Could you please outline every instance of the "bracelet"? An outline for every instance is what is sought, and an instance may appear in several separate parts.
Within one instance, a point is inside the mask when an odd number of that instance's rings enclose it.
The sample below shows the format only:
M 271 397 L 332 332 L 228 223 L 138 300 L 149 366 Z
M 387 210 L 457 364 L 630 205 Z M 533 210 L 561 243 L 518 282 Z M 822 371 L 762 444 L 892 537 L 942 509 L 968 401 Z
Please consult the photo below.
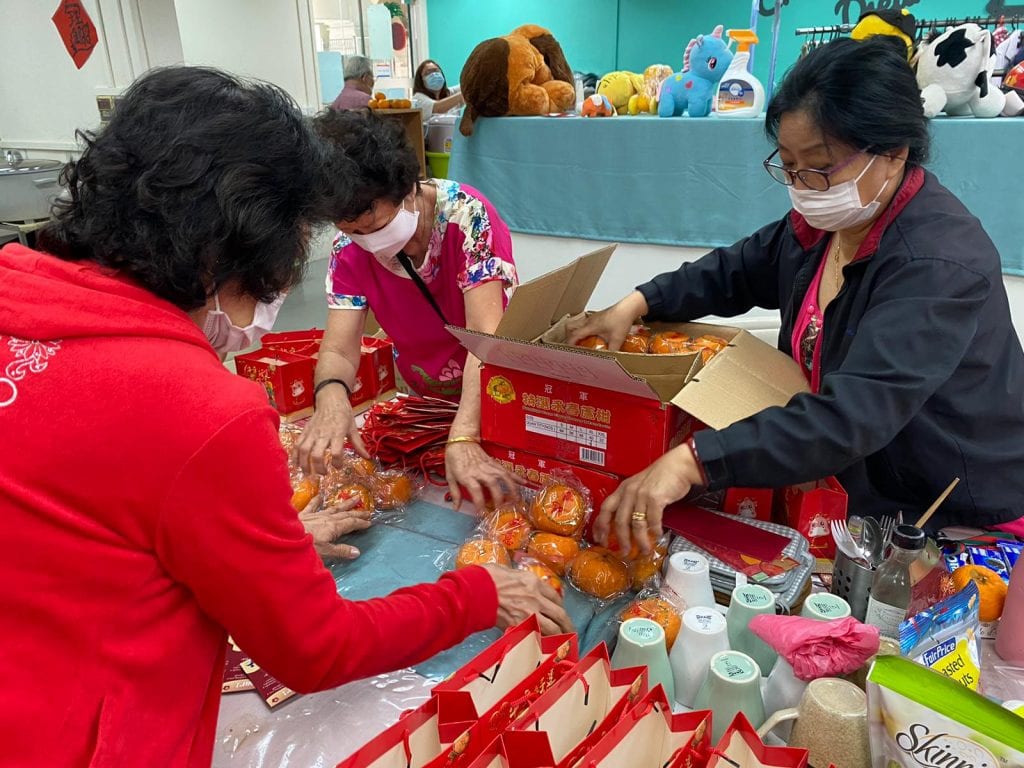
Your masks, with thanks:
M 709 482 L 706 470 L 704 465 L 700 458 L 696 445 L 694 437 L 690 437 L 686 444 L 691 451 L 701 477 L 702 483 L 705 488 L 708 486 Z
M 472 436 L 457 436 L 455 437 L 451 437 L 447 440 L 446 445 L 458 444 L 461 443 L 469 443 L 480 444 L 480 438 Z
M 313 394 L 314 406 L 315 408 L 316 397 L 323 388 L 331 384 L 340 384 L 346 392 L 349 398 L 351 398 L 352 394 L 350 387 L 346 382 L 338 378 L 329 378 L 320 382 L 315 386 Z

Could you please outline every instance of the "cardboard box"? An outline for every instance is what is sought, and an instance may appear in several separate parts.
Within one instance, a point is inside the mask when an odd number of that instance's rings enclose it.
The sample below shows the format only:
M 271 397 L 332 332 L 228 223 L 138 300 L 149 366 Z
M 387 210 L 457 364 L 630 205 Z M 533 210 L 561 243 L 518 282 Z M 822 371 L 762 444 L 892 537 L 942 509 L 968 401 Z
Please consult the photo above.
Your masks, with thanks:
M 846 520 L 848 497 L 842 486 L 833 476 L 824 480 L 783 488 L 775 495 L 776 503 L 775 517 L 777 521 L 798 531 L 809 541 L 811 554 L 820 559 L 834 559 L 836 550 L 830 528 L 832 520 Z
M 313 404 L 313 374 L 316 360 L 308 357 L 280 351 L 262 349 L 254 352 L 234 357 L 237 373 L 262 385 L 265 389 L 269 399 L 279 412 L 287 414 L 311 408 Z
M 517 288 L 494 335 L 448 327 L 461 343 L 482 361 L 481 434 L 484 440 L 620 475 L 634 475 L 703 426 L 720 429 L 771 406 L 784 406 L 795 393 L 807 390 L 807 381 L 793 360 L 741 329 L 703 324 L 651 324 L 654 329 L 680 329 L 695 335 L 710 333 L 726 339 L 730 345 L 703 366 L 698 355 L 656 355 L 602 352 L 563 345 L 567 320 L 582 314 L 615 247 L 610 245 Z

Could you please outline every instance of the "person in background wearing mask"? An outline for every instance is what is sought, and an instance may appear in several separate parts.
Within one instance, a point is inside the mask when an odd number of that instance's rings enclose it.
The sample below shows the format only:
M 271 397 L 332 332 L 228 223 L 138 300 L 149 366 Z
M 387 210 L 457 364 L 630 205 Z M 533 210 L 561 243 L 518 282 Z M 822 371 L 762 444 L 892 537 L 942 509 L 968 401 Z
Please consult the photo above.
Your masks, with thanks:
M 432 115 L 445 113 L 461 107 L 465 102 L 458 86 L 449 87 L 444 74 L 439 65 L 433 60 L 427 59 L 422 62 L 417 69 L 414 77 L 413 96 L 413 106 L 421 110 L 423 122 L 427 122 Z
M 346 58 L 344 65 L 344 86 L 330 106 L 334 111 L 367 109 L 375 81 L 371 60 L 363 56 L 354 55 Z
M 444 327 L 448 324 L 488 333 L 495 331 L 507 303 L 507 292 L 518 283 L 509 230 L 495 209 L 476 189 L 440 178 L 419 182 L 419 163 L 399 124 L 369 114 L 326 111 L 314 119 L 315 130 L 356 167 L 337 191 L 332 216 L 341 232 L 335 240 L 327 277 L 328 318 L 315 374 L 315 411 L 297 445 L 299 466 L 323 473 L 325 452 L 339 456 L 347 437 L 359 453 L 366 454 L 348 402 L 359 362 L 362 335 L 369 309 L 395 345 L 397 367 L 409 388 L 418 394 L 460 402 L 446 449 L 446 474 L 454 503 L 459 506 L 463 486 L 478 509 L 484 508 L 486 492 L 495 503 L 517 494 L 518 480 L 484 452 L 480 445 L 480 365 Z
M 0 713 L 4 765 L 210 767 L 228 632 L 255 662 L 294 691 L 309 692 L 409 666 L 494 625 L 507 626 L 537 612 L 546 631 L 572 631 L 558 596 L 530 573 L 497 567 L 470 567 L 365 603 L 343 599 L 292 508 L 288 468 L 278 435 L 279 420 L 260 385 L 228 372 L 219 356 L 256 341 L 272 324 L 279 296 L 299 281 L 305 268 L 310 228 L 323 219 L 324 175 L 347 178 L 348 164 L 328 154 L 291 98 L 270 84 L 241 81 L 210 68 L 174 67 L 146 73 L 126 91 L 111 122 L 98 134 L 83 134 L 84 152 L 64 173 L 68 191 L 35 251 L 13 243 L 0 249 L 0 579 Z
M 921 167 L 929 150 L 929 123 L 923 114 L 918 88 L 901 46 L 881 36 L 862 42 L 842 38 L 812 52 L 791 70 L 767 109 L 766 132 L 777 147 L 763 164 L 770 177 L 788 188 L 794 210 L 748 238 L 653 279 L 610 308 L 574 326 L 571 340 L 598 333 L 616 350 L 636 317 L 682 323 L 707 315 L 738 316 L 756 307 L 781 310 L 779 349 L 796 359 L 811 391 L 721 430 L 703 430 L 621 485 L 604 504 L 594 527 L 603 540 L 613 522 L 621 542 L 633 535 L 647 548 L 646 528 L 659 533 L 664 506 L 685 496 L 692 487 L 778 487 L 837 475 L 849 494 L 849 510 L 862 515 L 903 514 L 914 521 L 957 475 L 962 481 L 931 521 L 935 529 L 952 524 L 996 528 L 1024 535 L 1024 354 L 1012 323 L 998 252 L 978 222 L 937 179 Z

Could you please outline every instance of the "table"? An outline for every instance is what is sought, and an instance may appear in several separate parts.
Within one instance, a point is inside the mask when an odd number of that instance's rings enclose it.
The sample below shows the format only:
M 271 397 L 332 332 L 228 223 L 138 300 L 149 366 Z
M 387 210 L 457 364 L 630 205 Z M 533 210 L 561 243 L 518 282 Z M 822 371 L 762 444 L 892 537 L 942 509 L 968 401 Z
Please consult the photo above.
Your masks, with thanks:
M 471 138 L 455 131 L 448 177 L 480 189 L 492 202 L 514 232 L 586 239 L 704 247 L 726 246 L 785 214 L 790 207 L 787 192 L 765 174 L 760 163 L 771 151 L 761 118 L 664 119 L 648 116 L 595 119 L 573 117 L 477 119 Z M 1019 226 L 1024 217 L 1024 195 L 1018 186 L 1024 173 L 1024 154 L 1014 150 L 1024 141 L 1024 118 L 986 119 L 939 117 L 932 121 L 933 151 L 929 167 L 980 220 L 999 249 L 1006 273 L 1024 275 L 1024 241 Z
M 464 644 L 418 667 L 355 682 L 333 690 L 294 699 L 271 712 L 256 693 L 229 694 L 222 698 L 213 763 L 213 768 L 288 768 L 292 766 L 332 766 L 400 717 L 401 713 L 425 702 L 435 681 L 473 656 L 498 635 L 494 631 L 471 636 Z M 442 566 L 445 553 L 468 536 L 476 522 L 470 516 L 443 509 L 443 491 L 431 486 L 425 495 L 426 503 L 419 508 L 353 540 L 363 553 L 356 562 L 332 566 L 341 593 L 354 599 L 384 594 L 404 584 L 436 578 Z M 995 655 L 991 642 L 986 640 L 982 678 L 984 693 L 1000 699 L 1024 699 L 1024 669 L 1005 664 Z M 590 603 L 568 603 L 567 608 L 581 632 L 581 654 L 598 640 L 608 616 L 618 613 L 622 606 L 613 606 L 600 615 L 584 614 Z M 594 628 L 589 633 L 584 629 L 588 623 Z

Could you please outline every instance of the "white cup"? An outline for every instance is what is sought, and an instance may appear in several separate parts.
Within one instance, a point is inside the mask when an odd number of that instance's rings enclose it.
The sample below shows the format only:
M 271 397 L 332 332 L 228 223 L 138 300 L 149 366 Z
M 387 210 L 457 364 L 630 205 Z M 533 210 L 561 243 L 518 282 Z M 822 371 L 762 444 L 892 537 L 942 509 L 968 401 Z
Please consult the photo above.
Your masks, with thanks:
M 845 618 L 851 616 L 851 606 L 841 597 L 827 593 L 816 593 L 807 597 L 801 611 L 801 617 L 822 621 L 830 621 Z
M 711 659 L 715 654 L 729 649 L 726 619 L 715 607 L 693 607 L 684 612 L 679 636 L 669 656 L 675 684 L 675 698 L 678 703 L 688 708 L 692 708 L 697 694 L 707 677 Z
M 684 551 L 673 554 L 669 559 L 664 583 L 679 596 L 685 608 L 709 606 L 714 606 L 716 603 L 710 579 L 710 570 L 707 558 L 698 553 Z

